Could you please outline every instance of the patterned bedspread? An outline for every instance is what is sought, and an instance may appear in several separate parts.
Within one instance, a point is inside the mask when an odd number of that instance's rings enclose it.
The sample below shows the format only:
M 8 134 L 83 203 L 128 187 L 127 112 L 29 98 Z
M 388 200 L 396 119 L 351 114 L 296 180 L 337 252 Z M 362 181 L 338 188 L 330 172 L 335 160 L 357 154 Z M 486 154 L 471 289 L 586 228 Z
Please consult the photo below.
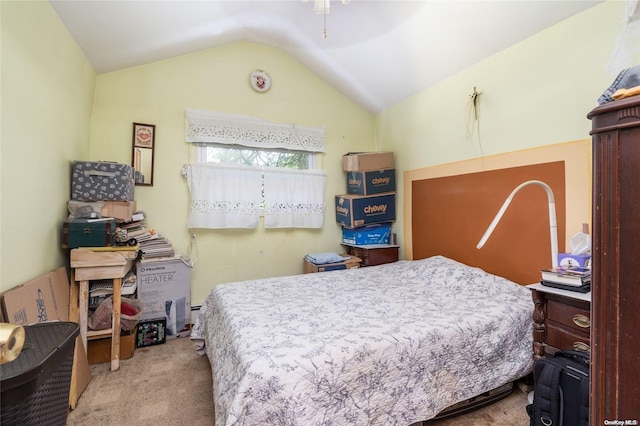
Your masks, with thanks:
M 532 304 L 530 290 L 504 279 L 440 256 L 363 268 L 231 283 L 216 286 L 204 302 L 192 331 L 192 339 L 202 340 L 212 367 L 216 425 L 336 425 L 405 425 L 432 418 L 444 408 L 526 375 L 532 367 Z

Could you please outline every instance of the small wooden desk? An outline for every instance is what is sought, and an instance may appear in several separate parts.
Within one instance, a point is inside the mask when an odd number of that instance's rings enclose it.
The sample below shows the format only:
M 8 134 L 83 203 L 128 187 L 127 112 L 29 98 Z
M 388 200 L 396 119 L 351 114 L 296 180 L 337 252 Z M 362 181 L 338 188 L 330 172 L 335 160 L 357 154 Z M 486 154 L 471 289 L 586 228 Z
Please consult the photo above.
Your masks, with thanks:
M 103 248 L 77 248 L 70 251 L 70 265 L 72 269 L 72 275 L 70 297 L 70 321 L 78 322 L 80 327 L 80 334 L 85 348 L 87 348 L 87 339 L 94 339 L 111 337 L 112 341 L 111 348 L 111 372 L 119 369 L 120 339 L 120 319 L 122 278 L 128 273 L 135 261 L 137 251 L 127 249 L 108 251 Z M 113 279 L 113 297 L 112 328 L 105 330 L 94 331 L 88 329 L 88 312 L 89 280 Z

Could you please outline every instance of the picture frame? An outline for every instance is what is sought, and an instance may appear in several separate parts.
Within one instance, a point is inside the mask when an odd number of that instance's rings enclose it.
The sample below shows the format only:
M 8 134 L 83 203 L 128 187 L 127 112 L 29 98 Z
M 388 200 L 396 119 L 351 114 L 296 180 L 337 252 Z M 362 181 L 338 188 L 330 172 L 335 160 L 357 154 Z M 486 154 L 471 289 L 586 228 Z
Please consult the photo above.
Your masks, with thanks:
M 134 170 L 134 181 L 135 185 L 146 186 L 153 186 L 154 168 L 154 156 L 156 141 L 156 126 L 152 124 L 139 123 L 133 122 L 132 151 L 132 160 L 131 164 Z
M 148 148 L 154 149 L 155 139 L 155 125 L 150 124 L 138 123 L 133 123 L 133 142 L 135 147 Z

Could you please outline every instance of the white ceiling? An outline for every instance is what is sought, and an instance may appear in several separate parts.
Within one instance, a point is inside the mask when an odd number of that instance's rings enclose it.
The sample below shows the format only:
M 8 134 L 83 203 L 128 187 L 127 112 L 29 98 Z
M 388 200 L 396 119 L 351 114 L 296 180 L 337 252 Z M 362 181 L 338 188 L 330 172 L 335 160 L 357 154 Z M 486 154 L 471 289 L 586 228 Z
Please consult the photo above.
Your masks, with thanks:
M 249 41 L 278 47 L 292 55 L 339 91 L 369 111 L 378 112 L 540 31 L 601 2 L 603 0 L 468 0 L 416 0 L 410 1 L 388 0 L 353 0 L 346 4 L 332 0 L 326 20 L 327 38 L 323 37 L 324 17 L 313 12 L 313 1 L 289 0 L 269 0 L 243 1 L 235 0 L 185 1 L 49 0 L 53 7 L 96 71 L 104 73 L 152 62 L 241 40 Z

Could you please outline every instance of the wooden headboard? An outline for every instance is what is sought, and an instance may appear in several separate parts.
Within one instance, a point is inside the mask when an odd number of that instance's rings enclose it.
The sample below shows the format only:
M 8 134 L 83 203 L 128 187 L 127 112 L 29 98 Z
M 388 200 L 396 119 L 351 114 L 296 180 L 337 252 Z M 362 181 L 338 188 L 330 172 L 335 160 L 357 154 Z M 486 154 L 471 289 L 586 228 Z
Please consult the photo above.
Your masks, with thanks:
M 529 180 L 541 180 L 552 188 L 555 199 L 559 252 L 563 252 L 570 236 L 582 230 L 582 223 L 590 223 L 591 199 L 590 144 L 588 140 L 502 155 L 448 165 L 412 171 L 405 173 L 405 258 L 418 259 L 440 254 L 512 280 L 524 285 L 539 281 L 539 270 L 551 266 L 548 198 L 544 189 L 538 185 L 530 185 L 523 188 L 516 194 L 498 225 L 482 249 L 476 249 L 477 244 L 507 197 L 520 184 Z

